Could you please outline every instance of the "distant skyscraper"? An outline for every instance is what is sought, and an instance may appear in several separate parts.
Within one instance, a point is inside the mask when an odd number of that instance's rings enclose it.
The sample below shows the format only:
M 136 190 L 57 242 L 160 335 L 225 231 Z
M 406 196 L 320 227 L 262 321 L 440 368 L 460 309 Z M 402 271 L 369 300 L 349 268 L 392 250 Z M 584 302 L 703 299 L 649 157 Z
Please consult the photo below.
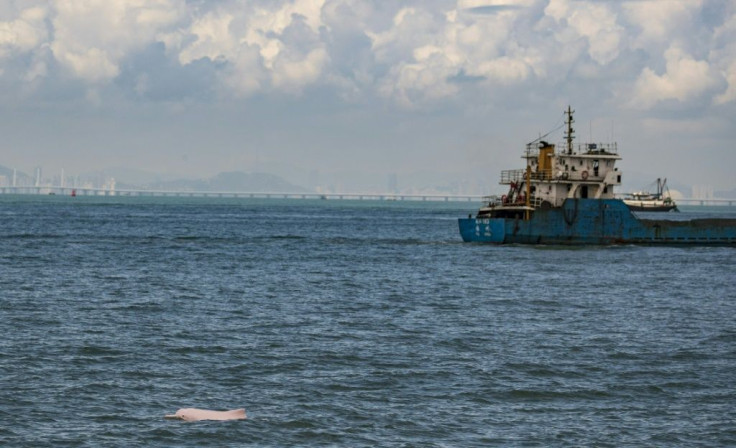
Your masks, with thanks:
M 714 199 L 714 187 L 710 185 L 696 185 L 692 187 L 693 197 L 697 199 Z
M 41 179 L 42 171 L 41 167 L 36 167 L 35 172 L 35 186 L 38 187 L 41 185 Z

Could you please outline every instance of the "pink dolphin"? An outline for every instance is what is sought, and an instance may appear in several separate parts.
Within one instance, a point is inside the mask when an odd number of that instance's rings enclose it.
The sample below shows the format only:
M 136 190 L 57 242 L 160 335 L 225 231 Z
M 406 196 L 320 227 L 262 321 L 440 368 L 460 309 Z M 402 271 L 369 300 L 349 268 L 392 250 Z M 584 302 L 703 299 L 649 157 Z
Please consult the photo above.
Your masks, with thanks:
M 170 419 L 178 419 L 188 421 L 213 420 L 242 420 L 247 418 L 244 409 L 239 409 L 224 411 L 218 411 L 190 408 L 182 408 L 172 415 L 165 415 L 165 418 Z

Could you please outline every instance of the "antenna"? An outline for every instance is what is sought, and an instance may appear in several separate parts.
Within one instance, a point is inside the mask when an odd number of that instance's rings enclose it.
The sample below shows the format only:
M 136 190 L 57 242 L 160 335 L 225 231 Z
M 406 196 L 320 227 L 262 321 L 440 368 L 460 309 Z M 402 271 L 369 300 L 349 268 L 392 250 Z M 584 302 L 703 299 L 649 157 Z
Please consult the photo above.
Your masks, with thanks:
M 572 143 L 574 138 L 574 130 L 572 126 L 574 122 L 573 115 L 574 112 L 569 105 L 568 110 L 565 112 L 567 116 L 567 129 L 566 133 L 567 149 L 568 154 L 573 154 L 573 147 Z

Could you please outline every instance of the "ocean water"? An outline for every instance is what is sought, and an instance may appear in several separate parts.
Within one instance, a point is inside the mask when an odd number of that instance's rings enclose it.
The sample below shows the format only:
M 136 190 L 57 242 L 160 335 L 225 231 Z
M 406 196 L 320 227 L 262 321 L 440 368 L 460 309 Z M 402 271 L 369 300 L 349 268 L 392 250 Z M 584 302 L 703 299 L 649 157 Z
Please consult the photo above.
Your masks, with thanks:
M 461 243 L 456 219 L 474 211 L 475 204 L 336 201 L 0 196 L 0 445 L 41 447 L 302 446 L 472 447 L 477 446 L 736 446 L 736 249 L 725 247 L 566 247 L 491 246 Z M 162 418 L 182 407 L 217 409 L 246 408 L 247 421 L 185 423 Z M 709 215 L 734 211 L 714 208 Z

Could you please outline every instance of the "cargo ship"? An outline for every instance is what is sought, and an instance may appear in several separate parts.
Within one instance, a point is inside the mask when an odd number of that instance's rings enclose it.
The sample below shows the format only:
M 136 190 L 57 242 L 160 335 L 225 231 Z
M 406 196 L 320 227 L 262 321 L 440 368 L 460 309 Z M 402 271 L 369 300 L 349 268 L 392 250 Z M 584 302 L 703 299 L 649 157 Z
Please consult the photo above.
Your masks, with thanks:
M 570 106 L 565 112 L 566 122 L 565 142 L 561 150 L 540 138 L 528 144 L 522 157 L 526 162 L 526 168 L 502 171 L 500 184 L 508 185 L 508 192 L 501 196 L 487 197 L 475 216 L 459 219 L 460 234 L 465 242 L 505 244 L 591 245 L 632 244 L 663 245 L 736 245 L 736 219 L 699 219 L 685 220 L 641 219 L 620 199 L 615 197 L 614 188 L 621 185 L 622 173 L 615 164 L 621 159 L 616 143 L 604 144 L 596 143 L 574 144 L 573 111 Z

